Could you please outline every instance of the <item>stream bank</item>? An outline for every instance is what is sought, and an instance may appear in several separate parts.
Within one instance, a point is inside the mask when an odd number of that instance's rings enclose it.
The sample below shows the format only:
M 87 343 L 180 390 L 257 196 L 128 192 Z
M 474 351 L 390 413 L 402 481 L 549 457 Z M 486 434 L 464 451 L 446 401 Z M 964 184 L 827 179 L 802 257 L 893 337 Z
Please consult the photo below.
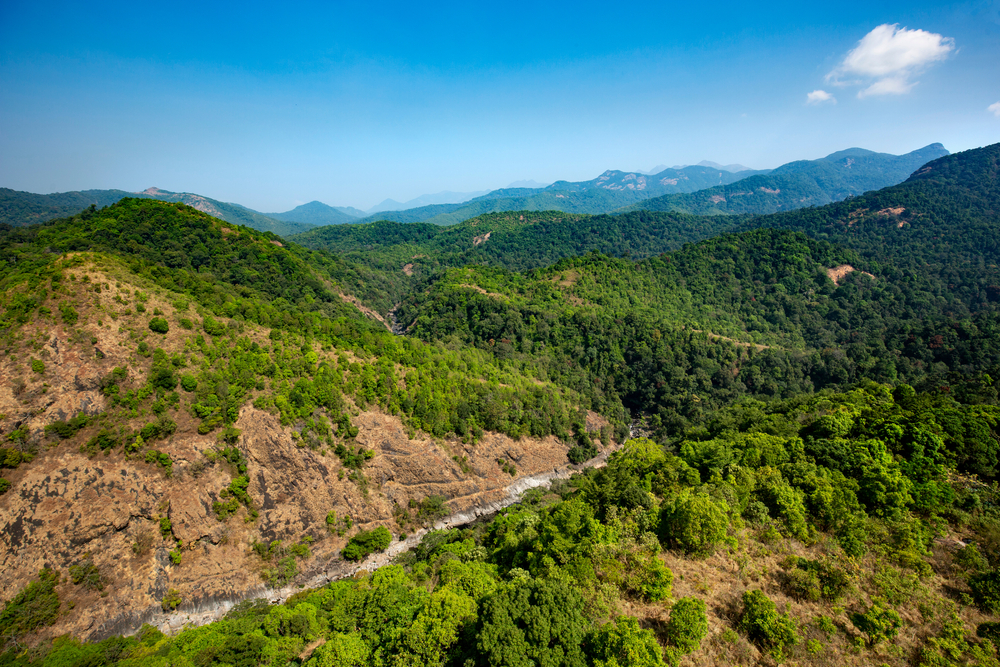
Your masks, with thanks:
M 587 468 L 604 467 L 608 457 L 617 448 L 613 447 L 578 465 L 566 464 L 551 471 L 521 478 L 506 487 L 502 498 L 443 518 L 429 528 L 423 528 L 391 544 L 385 551 L 373 555 L 355 564 L 337 557 L 312 568 L 288 585 L 275 590 L 259 583 L 236 594 L 224 596 L 210 596 L 181 605 L 177 610 L 167 613 L 158 606 L 152 606 L 140 611 L 123 613 L 102 623 L 87 637 L 87 641 L 94 642 L 116 635 L 128 636 L 136 633 L 146 623 L 167 634 L 174 634 L 186 627 L 201 626 L 220 619 L 240 602 L 253 599 L 266 599 L 273 604 L 279 604 L 305 589 L 319 588 L 332 581 L 352 577 L 360 571 L 370 572 L 390 564 L 395 557 L 418 545 L 425 535 L 432 530 L 444 530 L 463 526 L 484 517 L 488 517 L 517 502 L 530 489 L 549 486 L 553 480 L 567 479 L 573 474 Z

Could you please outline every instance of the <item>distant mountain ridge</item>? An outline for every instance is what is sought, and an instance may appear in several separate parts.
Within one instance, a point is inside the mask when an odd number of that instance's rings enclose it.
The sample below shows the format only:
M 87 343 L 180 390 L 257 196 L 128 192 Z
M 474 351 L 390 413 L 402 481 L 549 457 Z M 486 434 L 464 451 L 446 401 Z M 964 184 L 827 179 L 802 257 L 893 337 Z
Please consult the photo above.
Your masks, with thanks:
M 377 213 L 357 222 L 365 223 L 381 220 L 401 222 L 426 222 L 448 226 L 487 213 L 520 210 L 558 210 L 569 213 L 599 214 L 615 210 L 663 194 L 691 192 L 734 181 L 758 172 L 747 172 L 737 175 L 726 171 L 697 166 L 680 169 L 668 168 L 654 175 L 616 170 L 608 170 L 592 180 L 578 182 L 558 181 L 544 188 L 507 188 L 495 190 L 464 203 L 428 206 L 397 211 Z
M 387 199 L 367 211 L 368 215 L 374 214 L 384 211 L 402 210 L 432 205 L 449 204 L 459 204 L 486 194 L 490 191 L 462 192 L 443 191 L 438 193 L 422 195 L 403 203 L 391 199 Z
M 314 201 L 301 205 L 289 211 L 281 213 L 269 213 L 265 215 L 275 219 L 295 223 L 304 223 L 309 225 L 318 226 L 355 222 L 359 219 L 365 217 L 366 213 L 352 207 L 333 207 L 318 201 Z
M 649 199 L 631 206 L 627 210 L 675 211 L 703 215 L 734 214 L 765 214 L 827 204 L 900 183 L 926 163 L 949 154 L 942 144 L 936 143 L 900 156 L 855 148 L 839 151 L 817 160 L 803 160 L 791 162 L 765 173 L 758 173 L 741 180 L 695 192 L 674 194 Z
M 278 220 L 237 204 L 223 202 L 192 193 L 176 193 L 152 187 L 140 193 L 135 193 L 119 190 L 91 190 L 49 194 L 45 195 L 18 191 L 7 188 L 0 188 L 0 222 L 15 226 L 29 225 L 76 214 L 92 205 L 101 208 L 116 203 L 126 197 L 146 198 L 169 202 L 180 202 L 233 224 L 245 225 L 261 231 L 269 231 L 282 236 L 310 230 L 314 225 Z
M 702 215 L 763 214 L 829 203 L 868 191 L 898 184 L 926 162 L 948 154 L 942 144 L 936 143 L 900 156 L 854 148 L 836 152 L 820 159 L 795 161 L 771 170 L 746 170 L 735 173 L 722 169 L 703 166 L 664 169 L 653 175 L 609 169 L 595 179 L 579 182 L 558 181 L 543 189 L 500 189 L 462 204 L 437 205 L 377 214 L 356 222 L 363 223 L 385 220 L 410 223 L 421 222 L 448 226 L 492 212 L 556 210 L 576 214 L 597 214 L 638 210 L 678 211 Z
M 704 160 L 694 165 L 729 171 L 735 173 L 743 171 L 754 171 L 750 168 L 737 163 L 727 165 L 723 165 L 713 161 L 708 160 Z M 682 169 L 690 165 L 675 165 L 673 169 Z M 660 170 L 665 169 L 665 166 L 660 166 L 653 169 Z
M 331 206 L 315 200 L 286 212 L 264 214 L 234 203 L 228 203 L 191 193 L 176 193 L 153 187 L 137 194 L 119 190 L 89 190 L 43 195 L 0 188 L 0 223 L 20 226 L 72 215 L 94 205 L 101 208 L 129 196 L 181 202 L 226 221 L 285 236 L 304 232 L 317 226 L 385 220 L 408 223 L 419 222 L 448 226 L 488 213 L 512 211 L 561 211 L 572 214 L 597 214 L 635 210 L 674 211 L 703 215 L 764 214 L 829 203 L 902 182 L 923 164 L 949 154 L 941 144 L 935 143 L 913 152 L 899 156 L 855 148 L 839 151 L 820 159 L 793 161 L 772 170 L 728 171 L 743 165 L 723 165 L 703 160 L 701 165 L 662 169 L 655 174 L 608 170 L 592 180 L 577 182 L 559 181 L 544 187 L 508 187 L 484 193 L 459 193 L 448 191 L 420 197 L 403 204 L 388 199 L 378 206 L 423 204 L 398 210 L 381 210 L 370 216 L 356 208 Z

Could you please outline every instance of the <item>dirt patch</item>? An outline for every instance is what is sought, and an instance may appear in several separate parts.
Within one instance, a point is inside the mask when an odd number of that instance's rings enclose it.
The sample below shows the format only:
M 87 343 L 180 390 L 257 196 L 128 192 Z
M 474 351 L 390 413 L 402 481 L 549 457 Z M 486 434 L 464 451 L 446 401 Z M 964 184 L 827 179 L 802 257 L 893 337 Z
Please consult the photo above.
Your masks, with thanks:
M 354 306 L 369 318 L 376 320 L 383 324 L 387 329 L 392 330 L 390 323 L 380 314 L 376 311 L 360 303 L 358 299 L 352 295 L 339 292 L 337 293 L 344 301 L 353 305 Z
M 414 265 L 413 263 L 406 263 L 402 268 L 403 273 L 408 276 L 412 276 L 414 273 L 413 269 Z
M 491 236 L 492 232 L 487 232 L 486 234 L 479 236 L 473 237 L 473 246 L 477 246 L 483 243 L 488 240 Z M 523 221 L 523 215 L 522 218 Z
M 507 301 L 508 297 L 502 294 L 497 293 L 488 291 L 481 287 L 476 285 L 466 284 L 461 284 L 457 286 L 461 288 L 471 289 L 476 291 L 484 295 L 494 298 Z
M 770 194 L 778 194 L 781 192 L 780 189 L 772 189 L 765 187 L 761 187 L 760 186 L 759 191 L 764 192 Z
M 713 196 L 709 198 L 712 203 L 716 203 L 725 202 L 726 200 L 727 199 L 723 196 L 719 195 L 713 195 Z
M 826 272 L 829 278 L 838 286 L 845 277 L 856 270 L 852 265 L 846 264 L 828 269 Z M 866 272 L 859 272 L 863 275 L 865 275 L 874 280 L 875 276 L 873 274 Z
M 574 270 L 565 271 L 558 275 L 553 277 L 552 281 L 559 285 L 560 287 L 567 288 L 573 287 L 579 279 L 580 275 L 577 270 L 573 269 Z
M 709 339 L 716 340 L 724 340 L 737 346 L 749 348 L 754 348 L 758 351 L 766 349 L 771 349 L 771 346 L 764 345 L 745 342 L 735 339 L 710 332 L 697 329 L 692 329 L 690 330 L 696 333 L 705 333 Z
M 890 207 L 878 211 L 876 215 L 885 216 L 889 216 L 893 215 L 897 216 L 902 214 L 906 210 L 905 207 Z

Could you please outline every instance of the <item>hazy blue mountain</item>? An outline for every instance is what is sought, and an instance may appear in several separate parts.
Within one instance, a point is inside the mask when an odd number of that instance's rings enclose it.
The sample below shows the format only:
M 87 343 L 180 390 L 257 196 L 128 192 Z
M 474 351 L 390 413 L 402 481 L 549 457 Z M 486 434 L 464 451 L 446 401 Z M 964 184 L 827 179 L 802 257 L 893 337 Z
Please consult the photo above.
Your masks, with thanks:
M 485 213 L 524 210 L 531 211 L 558 210 L 570 213 L 599 214 L 619 209 L 665 193 L 691 192 L 730 182 L 757 172 L 748 172 L 738 175 L 722 170 L 693 166 L 682 169 L 666 169 L 652 176 L 639 173 L 609 170 L 592 180 L 579 182 L 558 181 L 540 190 L 536 188 L 513 187 L 495 190 L 463 203 L 426 206 L 403 210 L 379 212 L 360 221 L 364 223 L 380 220 L 403 222 L 427 222 L 440 225 L 452 225 Z
M 444 191 L 434 194 L 426 194 L 402 203 L 391 199 L 387 199 L 365 212 L 369 215 L 386 211 L 396 211 L 433 205 L 448 204 L 458 204 L 486 194 L 489 191 L 467 192 L 461 192 Z
M 679 211 L 703 215 L 730 214 L 764 214 L 826 204 L 903 182 L 912 173 L 928 162 L 950 154 L 939 142 L 904 155 L 893 155 L 856 148 L 836 152 L 817 160 L 804 160 L 788 163 L 766 173 L 758 173 L 734 182 L 691 193 L 670 194 L 637 203 L 625 210 Z
M 520 188 L 541 189 L 546 187 L 550 184 L 544 184 L 531 179 L 527 180 L 522 180 L 513 182 L 506 187 L 510 188 Z
M 318 201 L 313 201 L 306 204 L 301 205 L 289 211 L 281 213 L 268 213 L 267 216 L 281 221 L 304 223 L 317 226 L 355 222 L 361 218 L 365 217 L 365 213 L 357 209 L 341 207 L 333 207 Z M 348 212 L 356 210 L 356 214 Z
M 679 169 L 669 168 L 652 175 L 644 175 L 640 173 L 609 170 L 592 180 L 580 182 L 558 181 L 547 187 L 548 191 L 578 192 L 596 189 L 612 191 L 632 191 L 644 199 L 667 194 L 691 192 L 729 183 L 751 175 L 767 172 L 746 172 L 740 175 L 723 170 L 700 166 L 690 166 Z

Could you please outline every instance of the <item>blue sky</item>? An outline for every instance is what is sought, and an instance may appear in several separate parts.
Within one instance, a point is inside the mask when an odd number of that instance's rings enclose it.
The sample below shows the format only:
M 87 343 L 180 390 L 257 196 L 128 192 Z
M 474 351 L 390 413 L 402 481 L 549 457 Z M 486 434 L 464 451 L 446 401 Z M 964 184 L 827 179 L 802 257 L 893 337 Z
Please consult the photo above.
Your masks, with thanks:
M 301 3 L 280 7 L 271 3 L 72 3 L 7 0 L 0 4 L 0 186 L 42 193 L 93 188 L 163 189 L 196 193 L 266 211 L 283 211 L 312 199 L 367 209 L 387 197 L 403 201 L 428 192 L 491 190 L 517 180 L 589 180 L 609 168 L 633 170 L 710 160 L 762 168 L 857 146 L 895 154 L 940 141 L 953 152 L 1000 141 L 1000 93 L 1000 1 L 947 4 L 924 2 L 790 3 L 591 3 L 516 5 L 508 3 Z

